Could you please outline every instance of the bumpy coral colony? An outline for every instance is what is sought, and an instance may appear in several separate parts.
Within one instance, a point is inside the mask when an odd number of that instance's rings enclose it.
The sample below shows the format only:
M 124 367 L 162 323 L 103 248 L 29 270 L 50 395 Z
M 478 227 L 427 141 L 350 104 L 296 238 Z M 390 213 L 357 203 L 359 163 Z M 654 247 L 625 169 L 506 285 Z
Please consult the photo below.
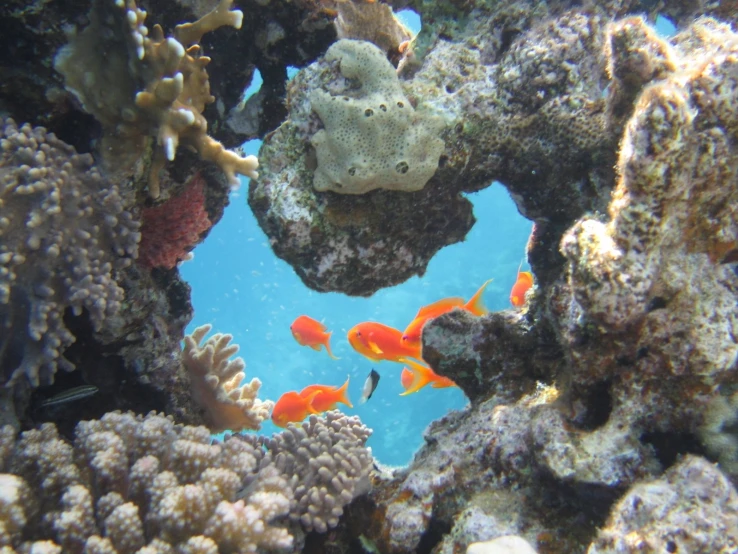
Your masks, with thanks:
M 177 554 L 250 552 L 523 553 L 738 553 L 738 181 L 738 16 L 730 3 L 661 2 L 657 7 L 676 29 L 668 39 L 653 28 L 653 3 L 628 0 L 595 2 L 377 0 L 255 1 L 245 15 L 228 1 L 141 3 L 122 0 L 38 4 L 13 0 L 0 7 L 1 42 L 9 54 L 0 80 L 0 553 Z M 239 175 L 251 177 L 247 200 L 274 249 L 312 289 L 364 296 L 422 273 L 439 248 L 463 240 L 475 219 L 465 195 L 501 181 L 523 214 L 536 223 L 527 250 L 536 282 L 524 308 L 477 317 L 457 309 L 429 321 L 422 332 L 423 359 L 462 388 L 471 404 L 429 425 L 424 444 L 407 468 L 385 468 L 366 447 L 371 431 L 357 418 L 330 411 L 268 438 L 241 432 L 259 429 L 274 403 L 259 398 L 260 379 L 244 382 L 246 366 L 230 336 L 203 326 L 183 336 L 193 312 L 177 266 L 220 218 Z M 395 19 L 392 8 L 419 12 L 424 26 L 415 37 Z M 227 149 L 255 137 L 262 138 L 260 176 L 256 159 Z M 49 402 L 82 386 L 97 393 L 86 402 Z M 262 91 L 247 101 L 242 96 L 257 66 L 265 79 Z M 301 69 L 285 87 L 287 65 Z

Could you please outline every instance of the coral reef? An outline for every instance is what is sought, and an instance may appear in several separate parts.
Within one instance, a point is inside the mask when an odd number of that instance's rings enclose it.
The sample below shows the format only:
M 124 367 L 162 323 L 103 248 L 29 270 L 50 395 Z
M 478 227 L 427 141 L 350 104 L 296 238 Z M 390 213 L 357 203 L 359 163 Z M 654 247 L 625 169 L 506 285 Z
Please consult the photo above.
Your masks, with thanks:
M 368 492 L 370 486 L 369 475 L 373 462 L 371 450 L 363 447 L 372 432 L 355 417 L 347 417 L 336 411 L 326 413 L 325 419 L 314 416 L 300 426 L 291 426 L 285 431 L 263 441 L 272 460 L 282 474 L 293 477 L 296 505 L 291 512 L 291 518 L 301 524 L 306 531 L 316 530 L 321 533 L 337 526 L 344 507 L 358 496 Z
M 159 173 L 167 161 L 174 161 L 179 142 L 194 149 L 203 160 L 214 162 L 223 170 L 231 184 L 238 185 L 237 173 L 255 178 L 258 164 L 254 156 L 241 157 L 227 149 L 207 134 L 207 122 L 202 114 L 206 104 L 214 102 L 206 69 L 210 59 L 202 54 L 199 42 L 204 34 L 223 26 L 242 27 L 243 11 L 230 9 L 233 0 L 222 0 L 214 10 L 193 23 L 178 25 L 174 31 L 174 36 L 166 37 L 160 25 L 155 25 L 150 31 L 144 24 L 147 13 L 137 7 L 135 1 L 117 2 L 110 0 L 95 0 L 90 15 L 90 25 L 77 35 L 60 51 L 55 60 L 55 68 L 64 75 L 66 87 L 75 95 L 86 111 L 90 113 L 102 124 L 104 135 L 100 151 L 110 171 L 116 172 L 142 157 L 148 137 L 156 137 L 157 146 L 150 163 L 148 179 L 149 193 L 154 199 L 160 195 Z
M 80 422 L 72 446 L 59 437 L 52 423 L 22 434 L 12 451 L 13 433 L 6 428 L 2 433 L 3 454 L 0 479 L 3 488 L 0 497 L 0 545 L 24 551 L 50 543 L 68 552 L 251 552 L 259 550 L 289 550 L 294 542 L 283 516 L 289 514 L 297 521 L 333 523 L 330 518 L 341 514 L 341 506 L 360 493 L 353 483 L 366 478 L 372 457 L 363 445 L 370 432 L 356 420 L 332 411 L 271 440 L 265 452 L 258 438 L 234 435 L 221 443 L 212 444 L 207 428 L 182 426 L 161 415 L 135 416 L 129 413 L 111 412 L 99 420 Z M 334 482 L 336 497 L 321 491 Z M 298 459 L 301 476 L 287 472 L 295 468 Z
M 159 205 L 144 208 L 141 215 L 142 223 L 138 263 L 148 268 L 158 267 L 172 269 L 187 256 L 193 247 L 199 242 L 201 234 L 210 229 L 212 224 L 205 209 L 204 180 L 200 174 L 196 174 L 180 194 Z
M 229 359 L 239 351 L 238 345 L 230 345 L 232 335 L 217 333 L 209 338 L 203 344 L 202 339 L 212 330 L 210 324 L 196 328 L 191 335 L 185 336 L 182 360 L 190 376 L 193 397 L 197 403 L 205 409 L 205 420 L 210 429 L 215 432 L 230 430 L 236 432 L 247 429 L 258 430 L 264 420 L 268 418 L 274 402 L 258 400 L 257 395 L 262 382 L 258 379 L 253 377 L 249 383 L 243 383 L 245 376 L 244 369 L 246 365 L 242 358 Z
M 329 190 L 344 194 L 362 194 L 378 188 L 411 192 L 421 190 L 436 171 L 444 145 L 439 136 L 444 126 L 442 118 L 415 110 L 403 92 L 393 68 L 381 50 L 369 42 L 343 39 L 335 43 L 325 54 L 324 61 L 337 63 L 341 76 L 348 82 L 356 84 L 334 94 L 318 89 L 310 94 L 310 105 L 325 126 L 313 135 L 311 142 L 315 150 L 318 164 L 313 177 L 313 186 L 319 191 Z
M 738 493 L 727 477 L 712 464 L 699 457 L 687 456 L 658 479 L 637 484 L 630 489 L 614 507 L 607 524 L 599 533 L 589 550 L 589 554 L 652 552 L 729 552 L 738 549 Z
M 0 266 L 0 320 L 3 324 L 0 342 L 0 368 L 2 385 L 10 386 L 24 378 L 34 387 L 53 382 L 57 369 L 69 371 L 75 367 L 64 355 L 64 350 L 76 340 L 62 318 L 67 308 L 78 316 L 86 312 L 95 331 L 101 331 L 120 308 L 125 295 L 116 278 L 117 272 L 130 265 L 137 253 L 139 223 L 124 207 L 124 201 L 118 188 L 105 180 L 94 166 L 90 156 L 77 154 L 74 149 L 39 127 L 33 128 L 27 124 L 19 128 L 12 120 L 3 120 L 0 138 Z

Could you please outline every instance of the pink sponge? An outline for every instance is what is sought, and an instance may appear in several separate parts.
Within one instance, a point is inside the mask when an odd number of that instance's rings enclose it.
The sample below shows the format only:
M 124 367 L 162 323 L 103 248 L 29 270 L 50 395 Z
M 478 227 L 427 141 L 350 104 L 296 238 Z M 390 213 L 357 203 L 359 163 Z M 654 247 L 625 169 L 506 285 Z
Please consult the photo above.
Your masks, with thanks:
M 199 242 L 201 234 L 210 228 L 212 224 L 205 209 L 204 180 L 198 172 L 180 194 L 159 205 L 144 209 L 142 215 L 141 237 L 138 261 L 142 266 L 150 268 L 159 267 L 170 269 L 186 257 L 189 251 Z

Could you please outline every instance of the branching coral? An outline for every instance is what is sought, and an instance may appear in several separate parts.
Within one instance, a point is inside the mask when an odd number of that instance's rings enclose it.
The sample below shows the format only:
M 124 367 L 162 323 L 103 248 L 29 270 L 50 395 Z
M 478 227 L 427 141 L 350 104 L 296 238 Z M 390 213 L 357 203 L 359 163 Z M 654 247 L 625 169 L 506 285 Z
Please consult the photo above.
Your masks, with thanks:
M 249 383 L 243 384 L 245 363 L 242 358 L 229 359 L 239 351 L 238 345 L 231 345 L 232 335 L 217 333 L 201 344 L 202 340 L 211 330 L 211 325 L 203 325 L 184 338 L 183 362 L 190 376 L 194 399 L 206 410 L 206 420 L 213 432 L 226 430 L 239 431 L 246 429 L 258 430 L 262 422 L 269 417 L 274 402 L 258 400 L 257 395 L 262 382 L 257 378 L 253 378 Z
M 287 515 L 311 529 L 326 530 L 321 521 L 333 526 L 346 504 L 364 491 L 372 455 L 363 445 L 370 432 L 357 420 L 334 411 L 266 441 L 254 436 L 231 435 L 221 443 L 213 443 L 207 428 L 177 425 L 171 419 L 151 412 L 146 417 L 111 411 L 100 420 L 84 421 L 78 425 L 73 446 L 59 437 L 52 423 L 22 434 L 0 474 L 0 547 L 13 547 L 23 552 L 46 543 L 70 554 L 93 553 L 117 554 L 251 552 L 292 548 L 294 538 L 282 523 Z M 11 431 L 1 431 L 3 439 Z
M 1 476 L 12 489 L 0 502 L 0 510 L 11 515 L 1 536 L 2 543 L 24 551 L 46 540 L 62 547 L 64 553 L 99 552 L 108 554 L 142 552 L 207 552 L 227 551 L 246 552 L 263 549 L 283 549 L 292 545 L 292 538 L 284 528 L 272 525 L 271 521 L 288 512 L 293 494 L 287 481 L 272 466 L 257 470 L 262 453 L 244 441 L 230 441 L 222 445 L 213 445 L 207 428 L 175 425 L 171 419 L 152 413 L 145 417 L 112 411 L 101 419 L 79 423 L 73 447 L 59 438 L 53 425 L 48 424 L 22 435 L 6 468 L 13 474 Z
M 358 496 L 367 492 L 370 486 L 369 475 L 373 460 L 370 450 L 364 446 L 371 432 L 357 417 L 348 417 L 337 411 L 326 412 L 324 419 L 313 416 L 300 426 L 291 426 L 284 432 L 264 441 L 268 454 L 267 462 L 273 460 L 275 465 L 284 476 L 295 476 L 294 489 L 296 505 L 291 512 L 292 519 L 300 522 L 305 530 L 323 532 L 336 526 L 345 506 Z
M 76 340 L 63 321 L 64 312 L 69 307 L 76 316 L 86 312 L 94 329 L 101 330 L 106 319 L 117 312 L 125 294 L 116 281 L 116 271 L 128 266 L 137 255 L 138 223 L 125 208 L 119 189 L 104 180 L 88 155 L 78 155 L 72 148 L 41 128 L 17 127 L 11 119 L 0 122 L 0 299 L 0 381 L 9 386 L 24 377 L 34 386 L 52 383 L 56 369 L 72 370 L 74 366 L 63 356 L 64 350 Z
M 174 37 L 166 37 L 160 25 L 155 25 L 150 31 L 144 24 L 146 12 L 137 7 L 135 0 L 95 0 L 90 16 L 90 25 L 57 54 L 55 68 L 64 75 L 67 88 L 74 93 L 85 109 L 100 121 L 106 134 L 101 153 L 112 170 L 125 169 L 144 152 L 147 137 L 155 137 L 157 143 L 149 171 L 149 192 L 152 197 L 159 196 L 159 172 L 167 161 L 174 160 L 179 143 L 195 150 L 202 159 L 213 162 L 223 170 L 232 184 L 238 185 L 237 173 L 256 178 L 257 159 L 253 156 L 242 157 L 228 150 L 207 134 L 207 122 L 202 114 L 205 106 L 215 100 L 211 94 L 206 67 L 211 60 L 202 54 L 198 43 L 203 34 L 223 26 L 241 27 L 243 13 L 239 10 L 229 10 L 234 0 L 221 0 L 217 8 L 194 23 L 180 25 L 175 30 Z

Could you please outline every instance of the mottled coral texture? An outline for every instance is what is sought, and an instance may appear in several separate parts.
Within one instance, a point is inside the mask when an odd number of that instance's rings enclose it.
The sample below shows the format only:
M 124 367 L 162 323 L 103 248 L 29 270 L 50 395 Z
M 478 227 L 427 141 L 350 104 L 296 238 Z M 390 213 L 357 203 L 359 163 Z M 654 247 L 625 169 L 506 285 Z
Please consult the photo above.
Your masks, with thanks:
M 138 263 L 149 268 L 160 267 L 166 269 L 172 269 L 181 261 L 185 259 L 193 247 L 199 243 L 201 235 L 212 226 L 205 208 L 204 179 L 198 172 L 179 194 L 158 205 L 143 208 L 141 216 L 142 223 Z
M 340 515 L 341 507 L 361 492 L 355 483 L 368 473 L 372 457 L 363 445 L 370 432 L 355 419 L 330 411 L 325 418 L 313 418 L 300 429 L 278 435 L 265 451 L 258 437 L 233 435 L 221 443 L 213 443 L 207 428 L 177 425 L 169 418 L 152 413 L 144 417 L 112 411 L 101 419 L 79 423 L 73 445 L 59 437 L 52 423 L 22 434 L 12 451 L 4 453 L 0 477 L 0 545 L 24 552 L 52 544 L 66 553 L 184 553 L 249 552 L 292 549 L 294 531 L 285 526 L 290 520 L 312 522 Z M 13 445 L 12 432 L 6 427 L 0 437 L 2 446 Z M 326 470 L 333 474 L 320 481 Z M 285 458 L 293 462 L 286 468 Z
M 52 383 L 57 369 L 71 370 L 75 367 L 62 354 L 76 339 L 62 319 L 67 308 L 76 316 L 85 314 L 96 332 L 105 327 L 106 319 L 117 314 L 125 293 L 116 280 L 118 271 L 128 266 L 136 256 L 140 237 L 138 223 L 127 209 L 118 187 L 105 180 L 88 154 L 81 155 L 41 127 L 18 126 L 11 120 L 2 120 L 0 131 L 0 283 L 0 382 L 7 386 L 24 379 L 33 386 Z

